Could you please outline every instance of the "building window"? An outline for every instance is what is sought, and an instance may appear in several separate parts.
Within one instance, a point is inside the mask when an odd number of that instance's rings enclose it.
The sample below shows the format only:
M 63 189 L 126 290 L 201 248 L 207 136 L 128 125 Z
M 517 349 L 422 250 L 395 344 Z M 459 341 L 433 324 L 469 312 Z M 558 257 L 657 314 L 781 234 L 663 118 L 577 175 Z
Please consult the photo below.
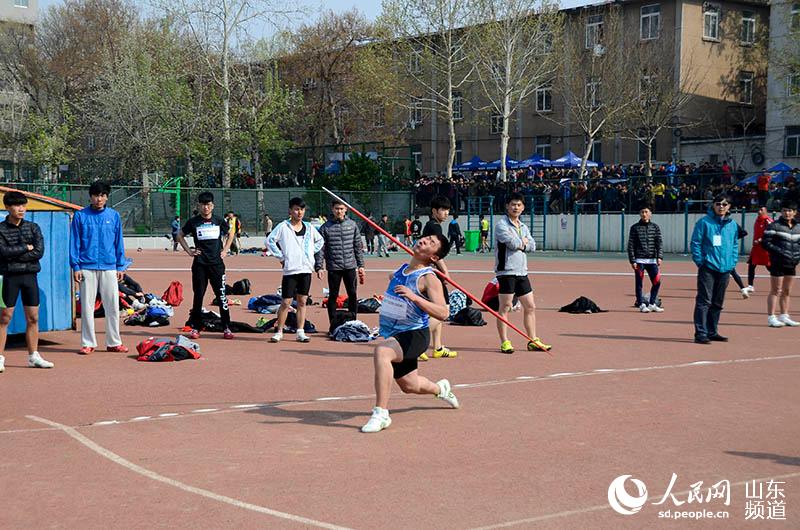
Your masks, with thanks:
M 793 3 L 791 10 L 790 27 L 792 30 L 796 30 L 800 29 L 800 3 Z
M 417 50 L 414 50 L 410 53 L 408 66 L 409 72 L 414 73 L 419 73 L 421 70 L 421 52 Z
M 719 6 L 710 4 L 705 4 L 703 14 L 704 19 L 703 32 L 703 38 L 708 40 L 719 41 L 720 39 L 719 32 L 720 10 Z
M 499 114 L 493 114 L 490 119 L 490 134 L 501 134 L 503 130 L 503 122 L 504 124 L 503 116 Z
M 643 40 L 649 40 L 658 38 L 660 26 L 660 4 L 642 6 L 640 13 L 640 38 Z
M 379 128 L 385 126 L 385 109 L 383 105 L 376 105 L 373 111 L 373 127 Z
M 412 146 L 412 157 L 414 161 L 416 168 L 422 171 L 423 158 L 422 155 L 422 146 L 418 144 Z
M 28 8 L 29 6 L 29 0 L 14 0 L 14 6 L 20 8 Z
M 95 136 L 91 135 L 87 137 L 87 143 L 86 141 L 87 150 L 91 151 L 95 150 L 96 146 L 95 141 Z
M 586 85 L 585 92 L 585 104 L 589 107 L 593 109 L 598 108 L 601 104 L 600 90 L 601 88 L 601 82 L 596 80 L 589 80 Z
M 753 103 L 753 85 L 754 73 L 742 71 L 739 75 L 739 82 L 740 94 L 739 103 L 750 105 Z
M 409 128 L 414 129 L 424 124 L 423 117 L 422 101 L 416 98 L 411 101 L 409 112 Z
M 458 121 L 464 119 L 463 112 L 463 95 L 459 92 L 453 92 L 452 96 L 453 98 L 453 120 Z
M 641 142 L 637 142 L 638 146 L 638 158 L 639 162 L 643 162 L 647 160 L 647 143 L 639 141 Z M 651 158 L 656 159 L 657 148 L 656 144 L 656 140 L 654 139 L 651 145 Z M 643 136 L 644 132 L 641 133 Z
M 602 42 L 603 15 L 592 15 L 587 18 L 585 33 L 585 49 L 593 49 Z
M 460 140 L 456 140 L 455 147 L 455 153 L 454 164 L 459 165 L 462 163 L 463 158 L 462 141 Z
M 800 73 L 793 73 L 795 74 L 790 74 L 787 80 L 787 96 L 792 97 L 796 97 L 800 96 Z
M 800 126 L 793 126 L 791 127 L 786 127 L 785 132 L 785 157 L 800 157 Z
M 316 88 L 317 84 L 316 79 L 312 77 L 305 79 L 302 84 L 302 89 L 305 90 L 312 90 Z
M 645 74 L 640 77 L 639 84 L 639 98 L 642 106 L 654 101 L 656 97 L 654 85 L 656 78 L 655 74 Z
M 595 140 L 592 142 L 592 146 L 589 158 L 589 160 L 600 163 L 602 160 L 602 140 Z
M 535 153 L 542 157 L 546 159 L 551 159 L 551 135 L 546 135 L 544 136 L 535 136 Z
M 536 88 L 536 97 L 535 110 L 538 112 L 552 112 L 552 87 L 549 85 L 544 85 Z
M 753 45 L 755 42 L 755 35 L 756 21 L 755 14 L 750 11 L 742 11 L 741 42 L 742 45 Z
M 550 30 L 543 30 L 540 43 L 541 43 L 540 54 L 547 55 L 553 52 L 553 32 Z

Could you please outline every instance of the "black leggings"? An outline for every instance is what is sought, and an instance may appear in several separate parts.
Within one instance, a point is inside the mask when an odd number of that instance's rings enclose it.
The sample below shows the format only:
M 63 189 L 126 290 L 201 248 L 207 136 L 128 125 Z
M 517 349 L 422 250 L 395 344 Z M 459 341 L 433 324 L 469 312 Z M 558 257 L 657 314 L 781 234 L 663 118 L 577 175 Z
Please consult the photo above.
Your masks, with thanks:
M 225 289 L 225 267 L 224 263 L 209 265 L 200 264 L 195 260 L 192 265 L 191 271 L 192 273 L 193 305 L 190 314 L 190 325 L 195 329 L 201 330 L 202 324 L 202 311 L 203 301 L 209 282 L 213 291 L 220 303 L 220 314 L 223 327 L 227 329 L 230 325 L 230 314 Z
M 327 310 L 330 324 L 337 307 L 336 300 L 339 294 L 341 281 L 343 280 L 348 297 L 348 310 L 355 315 L 357 311 L 358 302 L 357 297 L 357 269 L 348 269 L 344 270 L 328 270 L 328 280 L 329 292 Z
M 754 281 L 756 265 L 748 263 L 748 286 L 754 286 Z M 731 272 L 731 276 L 734 281 L 738 286 L 741 289 L 745 287 L 742 279 L 738 273 L 735 268 Z

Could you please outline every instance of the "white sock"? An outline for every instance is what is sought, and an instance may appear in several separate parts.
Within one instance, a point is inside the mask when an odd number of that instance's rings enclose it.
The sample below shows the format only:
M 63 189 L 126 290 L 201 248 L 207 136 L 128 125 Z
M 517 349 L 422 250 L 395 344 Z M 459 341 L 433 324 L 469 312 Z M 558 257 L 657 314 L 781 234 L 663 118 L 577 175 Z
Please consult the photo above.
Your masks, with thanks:
M 382 408 L 376 406 L 375 408 L 374 406 L 374 411 L 376 411 L 382 416 L 387 416 L 390 414 L 389 413 L 388 409 Z

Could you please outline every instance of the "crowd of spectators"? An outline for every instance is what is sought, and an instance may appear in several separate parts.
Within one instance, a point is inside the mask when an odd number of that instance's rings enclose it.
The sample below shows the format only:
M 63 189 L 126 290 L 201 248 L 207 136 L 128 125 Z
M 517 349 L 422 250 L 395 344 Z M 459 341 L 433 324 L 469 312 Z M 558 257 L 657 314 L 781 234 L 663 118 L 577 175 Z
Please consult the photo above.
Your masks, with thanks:
M 785 196 L 797 198 L 800 172 L 796 167 L 791 173 L 777 178 L 763 169 L 751 183 L 739 185 L 742 180 L 752 176 L 740 171 L 735 171 L 725 161 L 721 164 L 667 164 L 652 167 L 651 176 L 645 176 L 645 165 L 613 165 L 591 169 L 585 179 L 580 180 L 576 169 L 556 168 L 529 169 L 509 171 L 507 182 L 499 181 L 497 171 L 466 173 L 455 173 L 451 179 L 442 174 L 432 177 L 421 177 L 414 185 L 417 207 L 425 208 L 433 196 L 446 195 L 459 211 L 467 211 L 469 198 L 493 196 L 494 212 L 501 213 L 507 193 L 519 192 L 531 199 L 528 206 L 538 213 L 578 212 L 596 213 L 599 205 L 600 211 L 636 211 L 645 204 L 656 212 L 706 211 L 712 198 L 719 193 L 725 191 L 731 194 L 737 209 L 755 210 L 763 204 L 774 210 Z

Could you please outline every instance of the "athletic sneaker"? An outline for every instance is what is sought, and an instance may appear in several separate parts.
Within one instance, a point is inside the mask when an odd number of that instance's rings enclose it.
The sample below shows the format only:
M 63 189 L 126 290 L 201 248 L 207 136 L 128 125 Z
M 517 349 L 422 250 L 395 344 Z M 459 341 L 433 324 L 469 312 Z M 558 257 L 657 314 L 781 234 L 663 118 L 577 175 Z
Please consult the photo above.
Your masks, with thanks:
M 446 379 L 442 379 L 437 382 L 438 387 L 439 385 L 440 392 L 436 397 L 445 401 L 449 403 L 453 409 L 459 409 L 459 404 L 458 400 L 451 390 L 451 386 L 450 382 Z
M 225 328 L 223 332 L 223 338 L 227 340 L 231 340 L 234 339 L 234 335 L 229 328 Z
M 743 299 L 749 299 L 750 295 L 750 292 L 748 288 L 746 287 L 743 288 L 739 290 Z
M 192 329 L 189 333 L 189 338 L 193 340 L 196 340 L 200 338 L 200 331 L 196 329 Z
M 749 294 L 751 294 L 755 292 L 755 288 L 751 285 L 750 285 L 745 288 L 748 290 Z
M 367 433 L 376 433 L 390 426 L 391 424 L 391 419 L 389 416 L 388 410 L 377 407 L 374 407 L 370 419 L 361 429 L 362 432 Z
M 306 343 L 310 342 L 310 338 L 305 334 L 304 330 L 300 329 L 296 331 L 296 341 L 299 342 Z
M 429 356 L 425 353 L 424 352 L 418 356 L 418 361 L 422 362 L 426 362 L 429 361 Z
M 86 355 L 91 354 L 95 351 L 95 347 L 85 346 L 80 348 L 79 353 L 81 355 Z
M 542 351 L 547 352 L 553 347 L 550 345 L 548 345 L 542 342 L 540 338 L 534 337 L 532 341 L 528 342 L 527 347 L 528 351 Z
M 785 327 L 786 323 L 781 320 L 776 316 L 774 315 L 770 315 L 768 319 L 768 326 L 771 327 Z
M 794 327 L 800 326 L 800 323 L 797 322 L 792 320 L 788 314 L 781 314 L 778 318 L 781 322 L 787 326 Z
M 514 353 L 514 349 L 512 344 L 510 340 L 506 340 L 501 343 L 500 349 L 501 353 L 508 354 L 510 354 Z
M 642 303 L 639 307 L 640 312 L 645 313 L 649 313 L 650 311 L 650 309 L 648 305 L 644 303 Z
M 439 349 L 435 349 L 432 354 L 434 358 L 453 358 L 457 357 L 458 353 L 459 352 L 451 350 L 446 347 L 442 346 L 443 347 Z
M 664 309 L 661 307 L 655 304 L 651 304 L 648 306 L 648 310 L 651 312 L 658 312 L 656 313 L 664 312 Z
M 28 362 L 28 366 L 34 368 L 53 368 L 55 364 L 46 360 L 41 357 L 38 351 L 34 351 L 33 353 L 29 355 Z
M 0 373 L 4 372 L 5 368 L 4 364 L 5 358 L 4 356 L 0 355 Z
M 127 353 L 129 352 L 129 348 L 128 348 L 122 344 L 115 346 L 109 346 L 106 351 L 110 352 L 123 353 Z
M 270 338 L 270 342 L 275 343 L 277 343 L 281 341 L 283 337 L 283 333 L 281 332 L 277 332 Z

